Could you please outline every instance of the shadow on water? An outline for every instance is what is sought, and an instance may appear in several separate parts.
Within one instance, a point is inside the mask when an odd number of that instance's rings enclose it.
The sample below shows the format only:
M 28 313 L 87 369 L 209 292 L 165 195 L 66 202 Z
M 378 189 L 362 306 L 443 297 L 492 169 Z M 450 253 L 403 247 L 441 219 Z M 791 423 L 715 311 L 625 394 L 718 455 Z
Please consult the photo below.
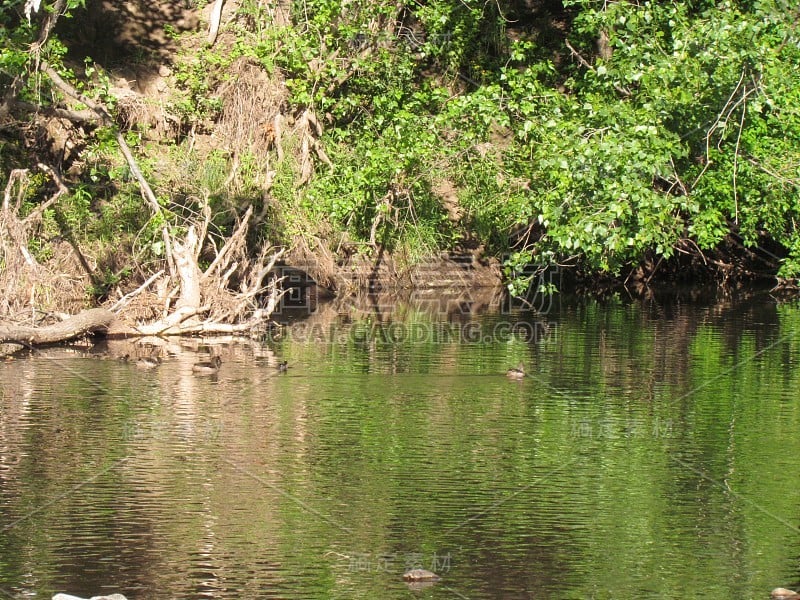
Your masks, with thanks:
M 131 598 L 299 598 L 408 597 L 412 593 L 431 598 L 609 598 L 714 596 L 766 597 L 771 587 L 797 587 L 797 473 L 800 468 L 798 385 L 798 306 L 777 303 L 767 296 L 712 301 L 676 299 L 658 302 L 558 297 L 543 314 L 508 309 L 498 294 L 471 291 L 468 297 L 433 295 L 405 303 L 386 295 L 345 303 L 318 303 L 308 316 L 284 315 L 284 325 L 264 340 L 147 340 L 145 345 L 111 341 L 104 349 L 52 350 L 0 364 L 0 588 L 6 595 L 48 597 L 59 590 L 85 596 L 118 591 Z M 411 567 L 439 572 L 442 580 L 415 591 L 400 576 Z M 191 366 L 212 356 L 222 358 L 219 371 L 199 377 Z M 161 364 L 144 371 L 131 358 L 158 355 Z M 522 362 L 527 376 L 514 382 L 504 372 Z

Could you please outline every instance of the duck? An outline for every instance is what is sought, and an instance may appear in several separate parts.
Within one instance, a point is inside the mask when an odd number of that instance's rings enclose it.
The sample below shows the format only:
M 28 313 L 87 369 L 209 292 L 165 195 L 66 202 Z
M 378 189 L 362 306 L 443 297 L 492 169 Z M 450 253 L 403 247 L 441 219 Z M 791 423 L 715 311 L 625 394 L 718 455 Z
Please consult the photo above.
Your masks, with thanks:
M 283 373 L 287 372 L 288 368 L 288 362 L 285 360 L 278 363 L 277 368 L 279 372 Z
M 192 371 L 199 374 L 210 374 L 217 373 L 222 363 L 222 359 L 218 356 L 214 356 L 210 361 L 204 361 L 196 363 L 192 366 Z
M 143 369 L 149 369 L 157 367 L 161 364 L 161 359 L 157 357 L 140 357 L 136 362 L 136 367 Z
M 506 376 L 511 379 L 518 380 L 524 379 L 526 376 L 524 365 L 521 361 L 516 368 L 512 368 L 507 371 Z
M 88 600 L 126 600 L 126 597 L 118 593 L 114 593 L 114 594 L 98 596 L 94 596 Z M 56 593 L 52 598 L 52 600 L 84 600 L 84 599 L 70 594 L 60 593 Z
M 425 581 L 436 581 L 442 578 L 435 573 L 424 569 L 417 568 L 408 571 L 403 574 L 403 579 L 406 581 L 418 582 Z

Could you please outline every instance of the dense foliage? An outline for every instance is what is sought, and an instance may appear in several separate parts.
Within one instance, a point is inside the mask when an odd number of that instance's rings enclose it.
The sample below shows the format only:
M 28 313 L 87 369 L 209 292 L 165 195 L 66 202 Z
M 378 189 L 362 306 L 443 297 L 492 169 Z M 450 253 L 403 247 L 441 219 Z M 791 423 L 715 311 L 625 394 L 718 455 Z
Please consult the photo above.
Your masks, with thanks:
M 558 2 L 345 2 L 341 0 L 308 0 L 292 3 L 286 22 L 279 25 L 274 8 L 256 0 L 242 0 L 222 32 L 233 42 L 185 52 L 175 58 L 182 99 L 175 102 L 185 120 L 216 120 L 222 109 L 211 92 L 222 83 L 233 60 L 245 57 L 284 82 L 288 91 L 287 115 L 312 110 L 323 124 L 322 144 L 334 167 L 318 169 L 306 185 L 295 186 L 301 168 L 287 157 L 277 166 L 271 194 L 282 214 L 265 227 L 277 241 L 290 243 L 295 235 L 315 237 L 335 250 L 346 240 L 368 253 L 381 246 L 418 258 L 447 248 L 484 246 L 491 254 L 504 257 L 511 270 L 527 263 L 579 264 L 592 271 L 620 274 L 648 259 L 671 258 L 678 252 L 698 256 L 732 239 L 745 248 L 768 241 L 781 253 L 780 274 L 790 279 L 800 275 L 800 235 L 797 228 L 800 173 L 800 36 L 796 30 L 800 9 L 783 0 L 656 2 L 573 0 Z M 3 17 L 0 75 L 5 85 L 26 73 L 23 94 L 42 94 L 29 44 L 39 30 L 9 11 Z M 64 46 L 52 35 L 41 49 L 60 65 Z M 0 147 L 4 171 L 18 159 L 16 152 Z

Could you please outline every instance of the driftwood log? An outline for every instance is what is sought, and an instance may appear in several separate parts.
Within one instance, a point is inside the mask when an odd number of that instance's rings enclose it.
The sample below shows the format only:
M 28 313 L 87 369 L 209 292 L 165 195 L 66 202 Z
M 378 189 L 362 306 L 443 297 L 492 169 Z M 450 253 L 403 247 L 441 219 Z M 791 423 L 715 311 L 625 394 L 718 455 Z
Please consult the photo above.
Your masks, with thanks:
M 115 593 L 115 594 L 99 596 L 94 596 L 88 600 L 126 600 L 125 596 L 121 594 Z M 52 600 L 85 600 L 79 597 L 68 594 L 63 593 L 59 593 L 53 596 Z
M 0 323 L 0 343 L 16 343 L 31 346 L 52 344 L 71 340 L 90 333 L 105 333 L 116 317 L 111 311 L 101 308 L 94 308 L 82 312 L 59 323 L 42 327 L 31 327 Z

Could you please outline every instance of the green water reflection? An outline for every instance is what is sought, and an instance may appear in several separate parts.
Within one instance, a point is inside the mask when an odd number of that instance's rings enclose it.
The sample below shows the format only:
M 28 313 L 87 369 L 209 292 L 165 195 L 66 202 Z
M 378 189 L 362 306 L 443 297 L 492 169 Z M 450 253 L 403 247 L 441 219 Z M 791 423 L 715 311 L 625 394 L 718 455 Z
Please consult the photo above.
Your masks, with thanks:
M 721 596 L 765 599 L 773 586 L 800 587 L 800 442 L 797 434 L 800 417 L 800 312 L 797 306 L 760 298 L 720 303 L 685 302 L 559 301 L 545 316 L 493 312 L 438 315 L 405 306 L 389 315 L 342 312 L 333 318 L 296 322 L 261 344 L 217 344 L 211 350 L 224 358 L 218 377 L 195 377 L 190 371 L 197 352 L 175 344 L 159 349 L 166 362 L 154 371 L 141 371 L 127 363 L 64 352 L 23 358 L 0 364 L 0 596 L 48 598 L 58 590 L 86 596 L 118 590 L 130 598 L 687 598 Z M 444 578 L 432 587 L 412 592 L 399 576 L 415 565 L 438 571 Z M 504 371 L 522 361 L 530 376 L 519 382 L 507 380 Z M 274 366 L 285 357 L 290 372 L 281 374 Z

